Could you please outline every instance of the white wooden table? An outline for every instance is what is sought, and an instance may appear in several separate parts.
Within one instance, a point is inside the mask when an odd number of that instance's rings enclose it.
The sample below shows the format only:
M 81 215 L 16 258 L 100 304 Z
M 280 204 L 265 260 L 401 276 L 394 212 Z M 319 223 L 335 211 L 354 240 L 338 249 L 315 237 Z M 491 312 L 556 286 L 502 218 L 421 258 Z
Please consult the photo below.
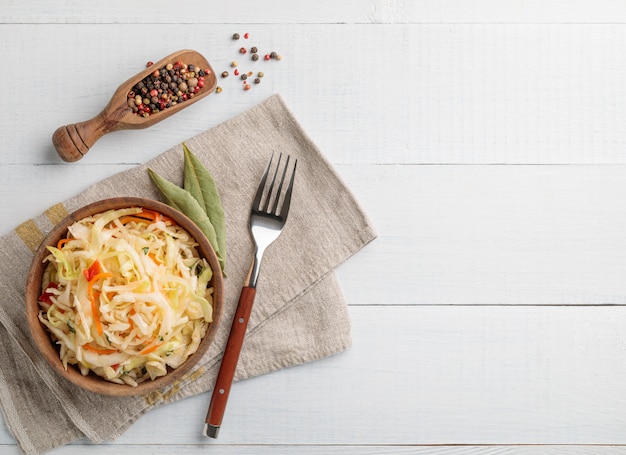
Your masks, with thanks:
M 285 0 L 221 2 L 121 1 L 82 2 L 78 0 L 3 1 L 0 10 L 0 139 L 0 234 L 105 177 L 144 162 L 184 140 L 255 105 L 279 91 L 309 134 L 352 188 L 379 230 L 380 238 L 340 268 L 339 276 L 353 318 L 354 348 L 335 357 L 236 384 L 219 441 L 206 440 L 197 431 L 210 399 L 202 395 L 149 413 L 116 442 L 93 446 L 84 441 L 53 451 L 58 454 L 111 454 L 129 451 L 162 454 L 339 454 L 626 454 L 626 3 L 613 1 L 386 0 L 294 2 Z M 245 93 L 234 80 L 220 81 L 224 91 L 147 130 L 116 132 L 102 138 L 83 160 L 72 165 L 59 161 L 50 139 L 57 126 L 91 118 L 104 106 L 118 85 L 151 61 L 183 48 L 195 48 L 219 71 L 237 57 L 231 34 L 248 32 L 260 46 L 277 50 L 284 58 L 268 70 L 262 84 Z M 0 454 L 20 453 L 4 424 L 0 423 Z

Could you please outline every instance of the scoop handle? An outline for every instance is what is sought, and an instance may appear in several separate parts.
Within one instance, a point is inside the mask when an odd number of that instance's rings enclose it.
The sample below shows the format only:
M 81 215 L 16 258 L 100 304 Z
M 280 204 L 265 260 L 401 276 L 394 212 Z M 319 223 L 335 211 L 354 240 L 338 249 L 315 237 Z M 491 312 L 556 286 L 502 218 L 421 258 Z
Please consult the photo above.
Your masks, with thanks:
M 80 160 L 89 150 L 97 140 L 107 133 L 125 128 L 120 121 L 131 110 L 126 106 L 115 107 L 110 102 L 106 108 L 95 117 L 82 122 L 65 125 L 58 128 L 54 133 L 52 137 L 52 141 L 55 148 L 62 159 L 67 162 L 72 162 Z

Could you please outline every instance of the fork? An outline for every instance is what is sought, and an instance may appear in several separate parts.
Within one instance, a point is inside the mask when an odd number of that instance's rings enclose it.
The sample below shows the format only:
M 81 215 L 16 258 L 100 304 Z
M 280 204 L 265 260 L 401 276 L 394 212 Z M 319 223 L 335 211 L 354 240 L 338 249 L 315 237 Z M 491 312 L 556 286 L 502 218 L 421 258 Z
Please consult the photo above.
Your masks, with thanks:
M 268 175 L 272 166 L 273 154 L 262 177 L 252 204 L 249 227 L 255 244 L 255 254 L 248 274 L 240 295 L 238 304 L 234 317 L 207 414 L 203 434 L 208 437 L 217 438 L 243 343 L 244 338 L 256 293 L 256 287 L 263 255 L 267 247 L 277 239 L 286 223 L 294 183 L 297 159 L 293 159 L 293 166 L 289 165 L 291 158 L 288 154 L 279 176 L 283 156 L 281 152 L 266 192 L 265 190 Z M 283 187 L 291 166 L 292 170 L 288 185 L 282 197 Z M 282 199 L 280 210 L 278 205 Z M 274 188 L 278 182 L 278 189 Z

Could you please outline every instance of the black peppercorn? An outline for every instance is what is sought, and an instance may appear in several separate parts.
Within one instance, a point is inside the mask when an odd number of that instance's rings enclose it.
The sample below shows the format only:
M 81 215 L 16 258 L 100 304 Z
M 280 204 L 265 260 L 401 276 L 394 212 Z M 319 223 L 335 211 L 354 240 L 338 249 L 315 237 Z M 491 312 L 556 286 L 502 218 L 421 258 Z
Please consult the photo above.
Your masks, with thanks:
M 275 52 L 271 52 L 270 54 L 270 58 L 275 59 L 277 55 L 277 53 Z
M 253 47 L 249 50 L 253 53 L 257 53 L 258 52 L 258 48 L 257 47 Z
M 229 75 L 228 71 L 224 71 L 221 73 L 221 77 L 224 78 L 228 77 Z
M 246 75 L 248 74 L 242 74 L 241 77 L 242 80 L 246 80 L 248 76 Z
M 240 39 L 240 37 L 239 33 L 234 33 L 232 37 L 235 41 L 236 40 Z
M 259 58 L 258 54 L 254 53 L 251 57 L 253 61 L 257 61 Z
M 254 79 L 254 83 L 257 84 L 259 84 L 261 81 L 261 79 L 257 77 L 257 78 Z

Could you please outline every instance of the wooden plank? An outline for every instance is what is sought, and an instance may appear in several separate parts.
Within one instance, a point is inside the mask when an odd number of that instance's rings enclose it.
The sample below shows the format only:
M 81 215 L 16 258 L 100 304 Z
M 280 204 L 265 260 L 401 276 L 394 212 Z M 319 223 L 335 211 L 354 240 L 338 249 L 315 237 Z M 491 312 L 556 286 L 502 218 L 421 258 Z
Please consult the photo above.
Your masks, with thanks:
M 219 440 L 208 440 L 201 435 L 209 395 L 198 396 L 152 411 L 140 419 L 118 441 L 98 449 L 112 454 L 118 446 L 145 444 L 171 447 L 197 445 L 206 449 L 224 446 L 311 446 L 310 451 L 323 446 L 373 446 L 395 450 L 395 446 L 572 444 L 585 445 L 624 445 L 626 417 L 623 389 L 625 374 L 623 321 L 626 316 L 625 307 L 438 307 L 394 306 L 390 307 L 351 307 L 355 345 L 345 353 L 303 366 L 292 368 L 234 384 Z M 462 453 L 549 453 L 530 447 L 521 452 L 498 447 L 455 449 Z M 581 448 L 577 452 L 560 449 L 550 453 L 590 453 Z M 6 433 L 0 443 L 9 443 Z
M 52 455 L 83 455 L 86 451 L 93 455 L 128 453 L 135 453 L 142 450 L 153 455 L 170 455 L 174 452 L 178 455 L 205 455 L 208 449 L 214 455 L 239 455 L 243 453 L 254 455 L 381 455 L 387 454 L 404 455 L 521 455 L 622 455 L 626 453 L 626 447 L 604 446 L 497 446 L 415 446 L 391 445 L 375 446 L 353 445 L 272 445 L 264 446 L 212 445 L 211 447 L 191 445 L 130 445 L 73 445 L 48 452 Z M 3 455 L 22 455 L 17 447 L 0 445 L 0 450 Z
M 625 166 L 416 166 L 336 165 L 337 170 L 362 204 L 379 233 L 379 238 L 338 270 L 347 300 L 353 304 L 448 305 L 501 304 L 524 305 L 599 305 L 626 304 L 626 206 L 621 195 L 626 194 Z M 81 163 L 64 166 L 1 166 L 0 177 L 5 186 L 0 193 L 0 212 L 12 214 L 0 220 L 0 230 L 4 233 L 97 180 L 124 169 L 126 165 L 97 166 Z M 390 280 L 394 285 L 386 287 L 380 283 Z M 60 181 L 72 181 L 72 185 L 59 185 Z
M 263 82 L 246 93 L 237 78 L 220 79 L 224 92 L 213 95 L 147 130 L 115 132 L 99 140 L 84 160 L 90 164 L 143 162 L 154 155 L 253 106 L 279 91 L 303 126 L 319 146 L 335 163 L 439 164 L 626 164 L 626 103 L 618 102 L 624 96 L 626 25 L 433 24 L 425 25 L 256 25 L 252 31 L 261 49 L 276 50 L 285 56 L 281 62 L 251 62 L 237 52 L 241 43 L 231 41 L 232 25 L 186 24 L 183 34 L 179 24 L 158 25 L 160 40 L 154 40 L 154 24 L 124 24 L 64 25 L 64 34 L 54 34 L 58 25 L 0 24 L 0 39 L 5 45 L 4 58 L 9 61 L 44 61 L 47 55 L 55 55 L 55 65 L 46 68 L 46 77 L 37 79 L 37 90 L 21 90 L 17 102 L 6 96 L 0 103 L 0 122 L 11 132 L 30 124 L 29 134 L 6 135 L 0 156 L 5 164 L 59 164 L 50 136 L 58 126 L 92 118 L 104 107 L 119 84 L 143 68 L 148 59 L 154 61 L 180 48 L 193 47 L 208 57 L 216 71 L 230 70 L 230 61 L 239 60 L 242 68 L 265 71 Z M 0 85 L 13 86 L 15 77 L 10 72 L 0 73 Z M 110 48 L 121 49 L 116 53 L 106 52 Z
M 346 299 L 352 304 L 489 305 L 609 305 L 626 303 L 626 210 L 622 196 L 626 191 L 623 166 L 336 166 L 370 216 L 379 233 L 379 238 L 339 269 L 339 277 L 345 288 Z
M 399 1 L 371 0 L 367 1 L 353 0 L 338 2 L 323 0 L 310 4 L 285 0 L 274 0 L 270 2 L 247 0 L 216 6 L 197 0 L 188 0 L 183 8 L 171 8 L 171 3 L 164 0 L 154 0 L 149 3 L 141 2 L 126 3 L 121 0 L 114 0 L 86 5 L 79 1 L 48 0 L 44 2 L 10 2 L 0 10 L 0 22 L 17 23 L 179 23 L 230 24 L 263 23 L 279 24 L 286 23 L 496 23 L 622 23 L 626 21 L 626 11 L 621 3 L 609 0 L 598 0 L 591 3 L 584 0 L 509 1 L 491 0 L 480 0 L 469 3 L 462 0 L 425 0 Z

